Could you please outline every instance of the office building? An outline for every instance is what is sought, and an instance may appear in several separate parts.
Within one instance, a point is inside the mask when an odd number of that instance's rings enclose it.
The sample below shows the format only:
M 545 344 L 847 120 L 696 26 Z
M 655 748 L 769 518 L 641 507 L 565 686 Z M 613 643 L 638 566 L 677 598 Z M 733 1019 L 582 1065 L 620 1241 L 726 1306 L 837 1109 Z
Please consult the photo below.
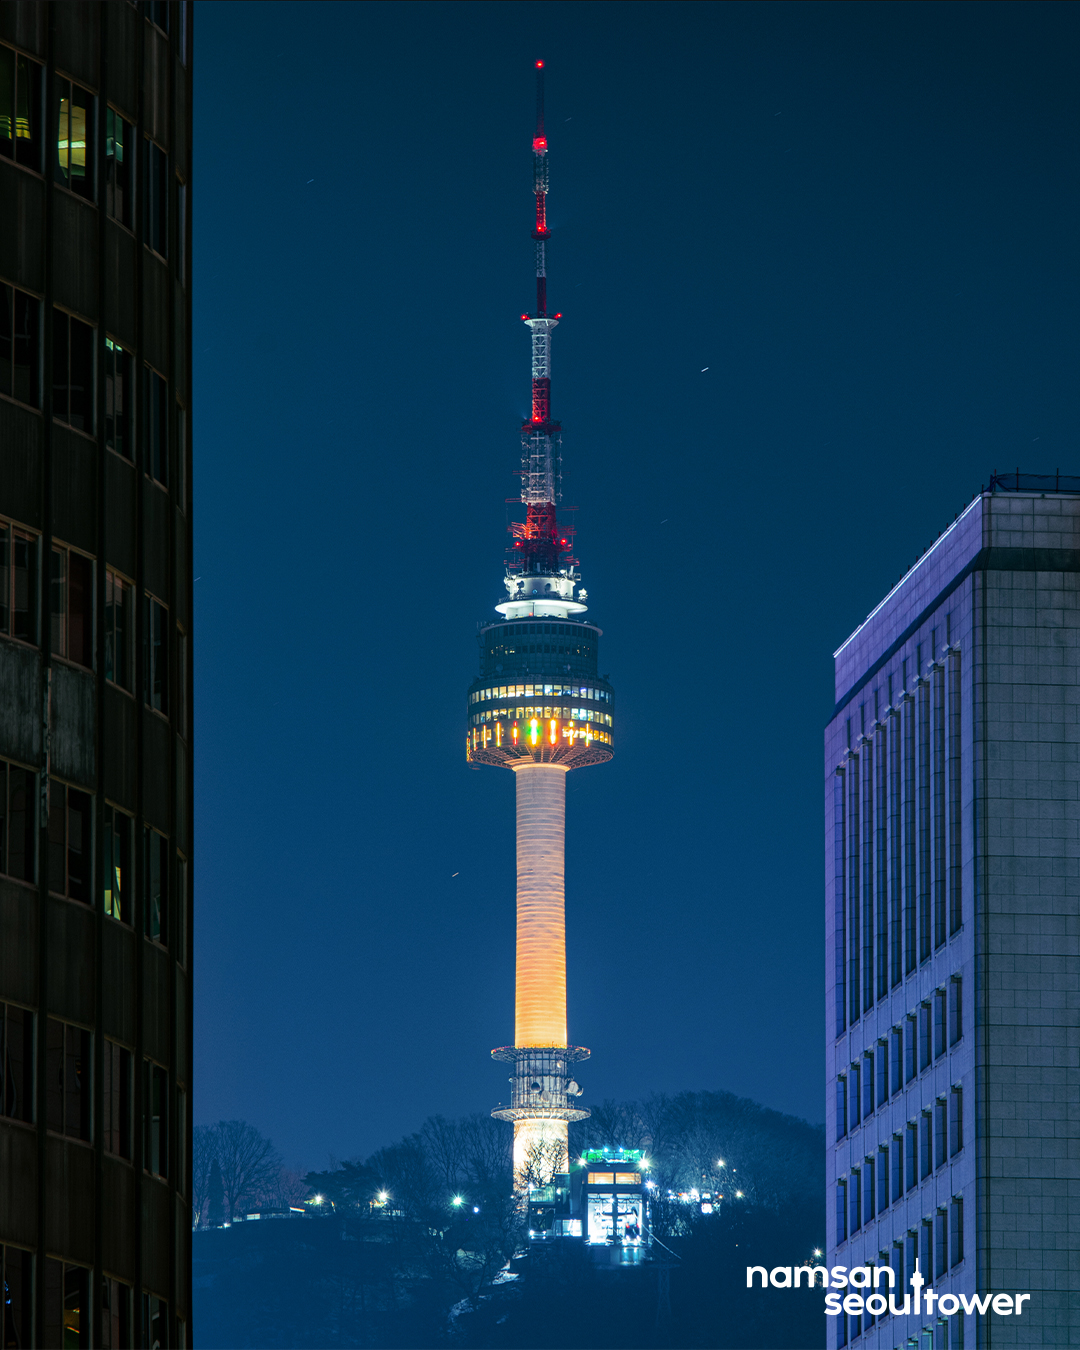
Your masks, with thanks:
M 1080 718 L 1080 478 L 996 474 L 835 654 L 835 712 L 825 731 L 829 1265 L 892 1267 L 900 1308 L 916 1263 L 934 1298 L 906 1315 L 872 1309 L 828 1319 L 830 1344 L 887 1347 L 1073 1345 L 1080 1330 L 1080 1249 L 1075 1230 L 1080 1104 Z M 965 1311 L 960 1297 L 1029 1294 L 1015 1313 Z
M 0 1259 L 3 1263 L 5 1346 L 186 1345 L 190 1340 L 192 693 L 190 222 L 192 22 L 190 3 L 0 4 L 0 1038 Z

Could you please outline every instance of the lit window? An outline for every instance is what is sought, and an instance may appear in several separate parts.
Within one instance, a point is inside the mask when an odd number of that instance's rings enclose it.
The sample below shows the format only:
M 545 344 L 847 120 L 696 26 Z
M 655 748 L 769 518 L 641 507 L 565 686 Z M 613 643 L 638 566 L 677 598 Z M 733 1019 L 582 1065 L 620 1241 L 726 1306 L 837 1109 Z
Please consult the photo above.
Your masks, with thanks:
M 53 310 L 53 418 L 88 433 L 94 432 L 93 347 L 93 328 L 58 308 Z
M 34 170 L 41 171 L 41 109 L 42 67 L 6 46 L 0 46 L 0 154 Z
M 46 1104 L 48 1129 L 78 1139 L 89 1140 L 91 1135 L 90 1077 L 91 1073 L 90 1032 L 50 1017 L 47 1021 L 46 1046 Z
M 39 379 L 40 352 L 39 341 L 40 317 L 40 302 L 34 297 L 11 286 L 0 284 L 0 393 L 35 408 L 40 406 Z
M 133 397 L 132 378 L 132 357 L 120 345 L 107 338 L 105 342 L 105 433 L 106 445 L 129 460 L 133 458 L 132 422 Z
M 103 843 L 105 854 L 103 862 L 103 908 L 106 915 L 116 920 L 131 925 L 133 913 L 132 860 L 133 822 L 124 812 L 107 804 L 104 808 L 104 820 Z
M 143 640 L 144 660 L 144 684 L 146 701 L 153 708 L 166 715 L 169 711 L 168 686 L 168 610 L 149 594 L 144 599 L 144 636 Z
M 93 667 L 93 561 L 81 554 L 62 546 L 53 547 L 50 583 L 50 639 L 52 653 L 88 668 Z
M 132 222 L 131 164 L 131 152 L 134 142 L 131 125 L 110 107 L 106 111 L 106 214 L 129 228 Z
M 0 1003 L 0 1114 L 8 1118 L 28 1122 L 33 1121 L 34 1016 L 32 1012 L 12 1005 Z
M 132 672 L 131 647 L 132 642 L 133 592 L 131 585 L 107 569 L 106 574 L 105 607 L 105 677 L 130 692 Z
M 91 852 L 92 840 L 90 795 L 53 779 L 49 785 L 48 852 L 49 891 L 87 904 L 91 903 Z
M 94 197 L 94 96 L 69 80 L 57 78 L 56 95 L 58 102 L 57 156 L 54 171 L 54 180 L 91 201 Z

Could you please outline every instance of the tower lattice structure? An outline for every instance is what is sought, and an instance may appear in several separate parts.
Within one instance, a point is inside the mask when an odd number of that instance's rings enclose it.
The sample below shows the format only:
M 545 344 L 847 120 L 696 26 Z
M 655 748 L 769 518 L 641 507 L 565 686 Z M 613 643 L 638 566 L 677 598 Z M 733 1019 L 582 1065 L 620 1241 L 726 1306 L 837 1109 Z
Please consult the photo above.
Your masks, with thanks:
M 520 316 L 530 331 L 532 366 L 531 415 L 521 428 L 521 495 L 526 520 L 512 523 L 505 578 L 506 597 L 494 606 L 500 618 L 480 628 L 480 672 L 468 694 L 467 758 L 474 763 L 512 769 L 516 781 L 517 896 L 515 1044 L 494 1049 L 491 1056 L 512 1066 L 510 1104 L 491 1113 L 514 1124 L 514 1174 L 520 1179 L 535 1144 L 567 1148 L 568 1122 L 588 1117 L 572 1067 L 590 1052 L 569 1042 L 567 1029 L 564 871 L 565 778 L 571 770 L 608 761 L 613 755 L 613 689 L 598 673 L 600 628 L 585 619 L 587 597 L 572 549 L 573 530 L 557 520 L 561 493 L 561 425 L 552 416 L 550 341 L 562 314 L 548 311 L 547 278 L 549 164 L 544 121 L 544 63 L 537 61 L 537 128 L 531 145 L 534 165 L 536 294 L 535 313 Z

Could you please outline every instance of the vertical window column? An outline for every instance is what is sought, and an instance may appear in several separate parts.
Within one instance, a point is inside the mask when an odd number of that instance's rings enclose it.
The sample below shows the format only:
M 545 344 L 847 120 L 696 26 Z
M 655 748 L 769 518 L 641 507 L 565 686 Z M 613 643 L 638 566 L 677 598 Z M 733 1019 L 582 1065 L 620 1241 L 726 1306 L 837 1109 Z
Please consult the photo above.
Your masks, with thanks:
M 949 1238 L 950 1263 L 953 1267 L 963 1259 L 964 1254 L 963 1231 L 963 1199 L 955 1196 L 950 1203 L 950 1229 Z
M 926 679 L 920 678 L 917 684 L 916 700 L 917 712 L 917 786 L 916 795 L 918 854 L 917 875 L 918 941 L 918 958 L 920 962 L 931 955 L 931 817 L 930 686 Z
M 878 1107 L 887 1101 L 889 1094 L 888 1040 L 883 1037 L 878 1039 L 877 1048 L 877 1090 L 876 1099 Z
M 871 741 L 864 738 L 860 753 L 860 773 L 862 784 L 862 800 L 861 805 L 862 827 L 861 849 L 862 859 L 862 1005 L 864 1011 L 872 1009 L 875 999 L 874 964 L 875 948 L 874 879 L 875 858 L 874 835 L 874 755 Z
M 835 1033 L 838 1037 L 846 1027 L 846 979 L 845 964 L 846 960 L 845 941 L 846 924 L 845 917 L 845 854 L 846 832 L 845 809 L 845 773 L 843 767 L 838 767 L 834 775 L 834 916 L 835 926 L 834 949 L 835 1009 Z
M 946 941 L 947 884 L 948 876 L 946 845 L 946 749 L 945 668 L 940 664 L 935 664 L 932 669 L 931 783 L 932 823 L 932 914 L 933 944 L 936 949 Z
M 878 1201 L 878 1213 L 883 1212 L 890 1204 L 890 1152 L 888 1144 L 881 1144 L 878 1150 L 877 1173 Z
M 917 930 L 916 897 L 917 883 L 916 794 L 915 790 L 916 780 L 915 732 L 916 714 L 915 703 L 911 695 L 905 695 L 902 701 L 903 743 L 902 815 L 903 839 L 904 941 L 904 974 L 914 971 L 918 963 L 916 934 Z
M 40 407 L 40 380 L 39 375 L 41 302 L 37 298 L 9 285 L 0 284 L 0 393 L 35 408 Z M 3 60 L 3 48 L 0 48 L 0 64 Z
M 963 1147 L 964 1142 L 963 1131 L 963 1088 L 955 1085 L 949 1095 L 949 1111 L 950 1155 L 956 1155 Z
M 905 1177 L 906 1185 L 905 1189 L 910 1190 L 918 1184 L 918 1159 L 917 1155 L 918 1141 L 918 1129 L 917 1122 L 910 1120 L 905 1131 Z
M 876 974 L 876 997 L 880 999 L 888 994 L 889 986 L 888 954 L 889 950 L 888 874 L 888 788 L 887 727 L 879 722 L 874 729 L 875 806 L 874 813 L 876 921 L 875 926 Z
M 962 1036 L 963 1032 L 962 1009 L 962 977 L 958 975 L 953 975 L 950 980 L 948 988 L 949 1006 L 948 1019 L 950 1044 L 956 1044 Z
M 900 1199 L 904 1190 L 904 1180 L 903 1173 L 904 1159 L 903 1152 L 904 1144 L 902 1135 L 898 1133 L 893 1135 L 891 1146 L 891 1197 L 893 1202 Z
M 961 789 L 961 655 L 959 649 L 953 649 L 947 656 L 948 688 L 947 723 L 948 802 L 948 858 L 949 934 L 954 934 L 962 925 L 962 812 Z
M 850 753 L 847 762 L 847 839 L 848 957 L 849 1023 L 854 1023 L 861 1016 L 860 945 L 860 849 L 859 826 L 860 799 L 859 784 L 859 757 Z
M 839 1179 L 836 1184 L 836 1207 L 835 1211 L 836 1227 L 836 1241 L 838 1245 L 847 1239 L 848 1234 L 847 1225 L 847 1184 L 846 1179 Z
M 842 1074 L 837 1076 L 836 1085 L 836 1139 L 839 1140 L 845 1136 L 847 1132 L 848 1105 L 847 1100 L 847 1078 Z
M 888 712 L 887 725 L 888 747 L 887 751 L 889 887 L 889 976 L 891 985 L 895 986 L 903 978 L 902 949 L 902 915 L 903 911 L 901 829 L 901 718 L 897 710 L 893 708 Z

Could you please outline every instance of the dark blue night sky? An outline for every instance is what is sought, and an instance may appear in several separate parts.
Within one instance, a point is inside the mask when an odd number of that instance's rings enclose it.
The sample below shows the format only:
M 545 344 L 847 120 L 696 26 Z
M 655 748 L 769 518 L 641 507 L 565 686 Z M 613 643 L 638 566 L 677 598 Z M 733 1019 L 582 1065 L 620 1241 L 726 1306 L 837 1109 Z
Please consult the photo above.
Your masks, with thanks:
M 681 1088 L 727 1089 L 816 1121 L 824 1118 L 822 729 L 831 709 L 832 652 L 995 469 L 1078 473 L 1078 6 L 1026 3 L 313 3 L 196 5 L 195 275 L 196 705 L 196 1122 L 246 1117 L 305 1168 L 373 1151 L 433 1115 L 489 1110 L 507 1093 L 488 1050 L 513 1038 L 514 839 L 512 774 L 464 762 L 465 690 L 476 672 L 475 622 L 493 618 L 529 383 L 528 333 L 516 317 L 530 305 L 533 58 L 546 59 L 551 163 L 549 297 L 565 318 L 554 337 L 554 414 L 564 422 L 565 503 L 579 506 L 577 549 L 617 700 L 617 758 L 569 779 L 567 885 L 571 1039 L 593 1048 L 582 1103 Z

